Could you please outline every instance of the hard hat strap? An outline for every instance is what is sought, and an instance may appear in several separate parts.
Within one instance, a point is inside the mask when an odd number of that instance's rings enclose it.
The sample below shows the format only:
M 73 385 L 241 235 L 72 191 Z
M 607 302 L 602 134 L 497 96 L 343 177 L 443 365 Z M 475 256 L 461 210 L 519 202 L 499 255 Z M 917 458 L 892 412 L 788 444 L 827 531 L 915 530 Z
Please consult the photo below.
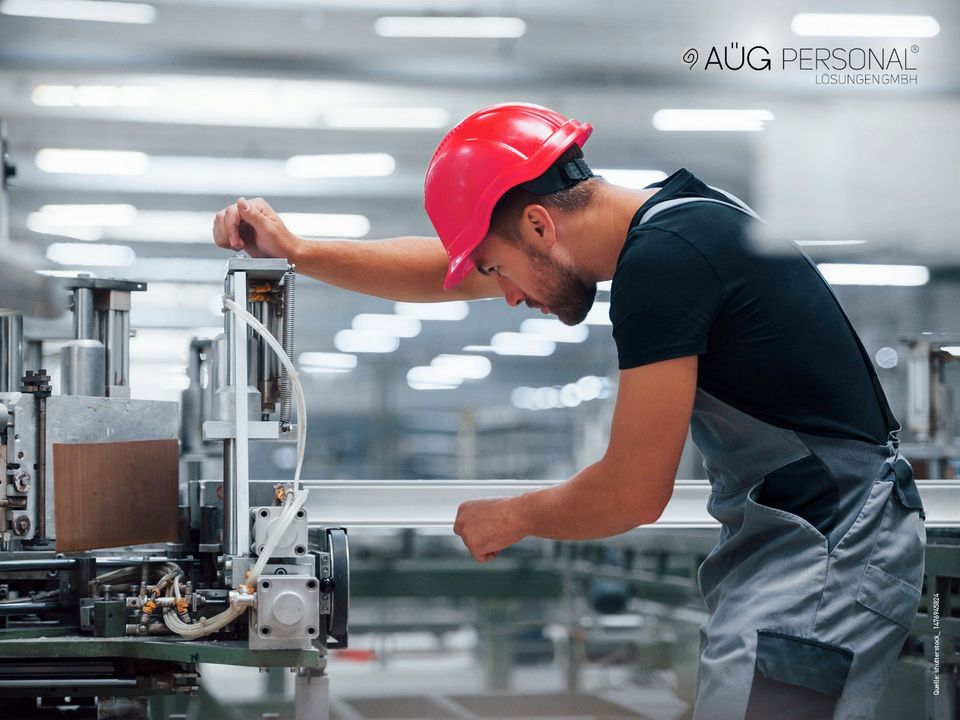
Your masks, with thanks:
M 584 180 L 594 176 L 592 170 L 583 158 L 577 158 L 563 164 L 553 166 L 537 178 L 520 184 L 521 187 L 536 195 L 545 195 L 568 188 Z

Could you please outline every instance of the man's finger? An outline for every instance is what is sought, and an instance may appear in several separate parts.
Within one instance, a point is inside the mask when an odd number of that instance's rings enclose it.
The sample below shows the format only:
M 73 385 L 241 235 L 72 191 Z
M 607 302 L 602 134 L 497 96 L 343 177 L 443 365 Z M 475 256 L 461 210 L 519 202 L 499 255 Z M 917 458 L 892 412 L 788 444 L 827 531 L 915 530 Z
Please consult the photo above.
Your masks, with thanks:
M 219 247 L 224 248 L 229 248 L 230 246 L 229 237 L 223 222 L 224 218 L 224 211 L 220 211 L 214 216 L 213 227 L 213 236 L 215 244 Z
M 237 203 L 240 219 L 244 220 L 257 231 L 266 233 L 270 230 L 269 219 L 255 205 L 249 202 L 245 198 L 240 198 Z
M 229 246 L 236 250 L 242 250 L 244 247 L 244 243 L 237 230 L 240 219 L 238 210 L 235 204 L 225 209 L 224 214 L 224 223 L 225 229 L 228 235 Z

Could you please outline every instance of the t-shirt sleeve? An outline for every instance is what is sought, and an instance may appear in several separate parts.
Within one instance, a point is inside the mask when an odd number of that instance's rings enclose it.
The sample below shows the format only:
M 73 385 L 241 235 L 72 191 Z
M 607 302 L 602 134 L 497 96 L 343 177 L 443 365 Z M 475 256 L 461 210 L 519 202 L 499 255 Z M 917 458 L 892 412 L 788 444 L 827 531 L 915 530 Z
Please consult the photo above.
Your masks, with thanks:
M 723 305 L 726 293 L 720 278 L 712 265 L 696 247 L 675 233 L 655 228 L 642 228 L 635 230 L 618 264 L 611 287 L 611 320 L 621 370 L 669 359 L 706 353 L 711 328 Z

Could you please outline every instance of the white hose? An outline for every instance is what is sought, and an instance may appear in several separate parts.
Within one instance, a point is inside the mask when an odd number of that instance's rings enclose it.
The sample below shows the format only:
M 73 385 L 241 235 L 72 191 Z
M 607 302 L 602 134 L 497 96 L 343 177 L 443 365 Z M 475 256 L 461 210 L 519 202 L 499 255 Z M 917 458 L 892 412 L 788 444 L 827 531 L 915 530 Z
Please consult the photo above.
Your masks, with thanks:
M 286 370 L 297 400 L 297 418 L 298 424 L 297 453 L 293 487 L 299 488 L 305 449 L 307 418 L 304 393 L 295 366 L 281 345 L 265 326 L 230 297 L 222 296 L 223 305 L 261 336 L 276 354 Z M 233 605 L 209 619 L 202 619 L 194 623 L 184 623 L 171 608 L 165 608 L 163 615 L 164 622 L 171 631 L 185 638 L 194 639 L 216 632 L 240 617 L 246 610 L 246 605 Z M 308 490 L 299 490 L 292 491 L 293 499 L 284 509 L 269 535 L 252 570 L 238 585 L 255 585 L 259 576 L 275 548 L 306 501 Z M 172 590 L 179 599 L 179 583 L 175 580 Z
M 223 305 L 261 336 L 274 351 L 286 369 L 297 400 L 298 430 L 296 463 L 294 477 L 295 487 L 299 487 L 301 472 L 305 454 L 305 443 L 307 427 L 307 417 L 304 393 L 294 364 L 284 350 L 282 346 L 266 327 L 243 307 L 225 294 L 222 298 Z
M 281 539 L 286 532 L 299 510 L 303 507 L 309 492 L 305 489 L 291 493 L 294 497 L 292 502 L 285 508 L 269 536 L 262 550 L 258 552 L 259 557 L 248 577 L 244 580 L 244 584 L 254 585 L 257 581 L 261 572 Z

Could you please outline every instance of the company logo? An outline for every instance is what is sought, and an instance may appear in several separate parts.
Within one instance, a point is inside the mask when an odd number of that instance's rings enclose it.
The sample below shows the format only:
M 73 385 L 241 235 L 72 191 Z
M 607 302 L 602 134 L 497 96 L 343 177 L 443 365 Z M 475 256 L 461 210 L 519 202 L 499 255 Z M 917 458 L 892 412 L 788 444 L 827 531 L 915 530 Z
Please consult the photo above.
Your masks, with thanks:
M 759 44 L 750 46 L 735 41 L 723 46 L 711 46 L 702 56 L 699 48 L 691 47 L 682 52 L 682 60 L 689 70 L 743 72 L 794 71 L 811 74 L 816 85 L 918 85 L 916 57 L 920 49 L 918 45 L 882 48 L 842 47 L 785 47 L 773 50 Z

